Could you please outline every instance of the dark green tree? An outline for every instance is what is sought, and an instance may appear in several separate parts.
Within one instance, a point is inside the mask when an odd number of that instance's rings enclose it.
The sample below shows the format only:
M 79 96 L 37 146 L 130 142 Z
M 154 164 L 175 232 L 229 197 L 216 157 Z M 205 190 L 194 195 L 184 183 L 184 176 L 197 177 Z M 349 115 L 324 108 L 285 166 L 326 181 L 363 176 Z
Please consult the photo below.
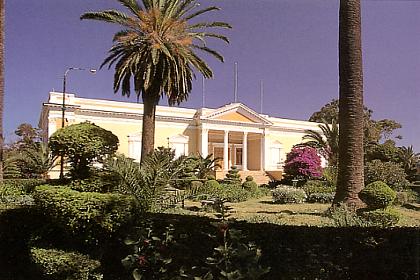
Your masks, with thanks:
M 144 158 L 154 150 L 155 118 L 156 106 L 163 95 L 167 96 L 170 105 L 179 104 L 187 99 L 192 89 L 192 80 L 195 76 L 193 68 L 207 78 L 213 78 L 213 73 L 205 61 L 196 54 L 196 50 L 212 55 L 223 62 L 223 57 L 217 52 L 207 47 L 205 39 L 214 38 L 229 42 L 227 37 L 213 32 L 204 31 L 210 28 L 230 28 L 229 24 L 222 22 L 197 22 L 196 17 L 211 11 L 215 11 L 219 9 L 213 6 L 196 10 L 199 5 L 196 0 L 142 0 L 140 4 L 137 0 L 116 0 L 130 11 L 130 15 L 116 10 L 107 10 L 99 12 L 89 12 L 82 15 L 81 19 L 97 20 L 117 24 L 123 28 L 114 35 L 114 44 L 101 66 L 107 65 L 110 67 L 115 64 L 114 87 L 115 94 L 121 87 L 122 95 L 130 97 L 132 81 L 137 98 L 142 98 L 143 106 L 141 163 L 145 162 Z
M 55 132 L 49 139 L 49 146 L 51 151 L 54 156 L 60 156 L 63 154 L 67 157 L 71 167 L 71 174 L 72 178 L 84 179 L 89 177 L 90 173 L 90 168 L 93 163 L 102 163 L 106 158 L 115 153 L 118 148 L 118 138 L 111 132 L 89 122 L 82 122 L 84 123 L 75 124 L 62 128 Z

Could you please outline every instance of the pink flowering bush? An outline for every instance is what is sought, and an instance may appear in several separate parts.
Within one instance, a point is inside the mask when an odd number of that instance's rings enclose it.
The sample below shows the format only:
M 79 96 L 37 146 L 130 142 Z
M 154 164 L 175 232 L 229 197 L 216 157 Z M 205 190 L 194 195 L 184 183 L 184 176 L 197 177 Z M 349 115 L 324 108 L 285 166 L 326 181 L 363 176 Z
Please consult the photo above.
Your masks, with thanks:
M 288 177 L 307 179 L 315 177 L 320 177 L 322 174 L 321 161 L 320 157 L 317 153 L 316 149 L 311 147 L 293 147 L 291 151 L 287 155 L 284 170 Z

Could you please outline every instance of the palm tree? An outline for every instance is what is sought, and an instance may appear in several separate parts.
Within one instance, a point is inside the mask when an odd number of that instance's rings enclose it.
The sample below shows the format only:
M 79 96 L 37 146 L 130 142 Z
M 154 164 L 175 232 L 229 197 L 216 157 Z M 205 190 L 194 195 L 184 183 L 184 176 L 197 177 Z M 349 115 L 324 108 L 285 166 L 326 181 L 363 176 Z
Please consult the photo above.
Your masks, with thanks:
M 4 181 L 3 180 L 3 146 L 4 142 L 3 135 L 3 117 L 4 97 L 4 35 L 5 29 L 4 31 L 5 13 L 4 0 L 0 0 L 0 182 Z
M 339 157 L 338 168 L 337 189 L 333 205 L 338 205 L 342 203 L 352 206 L 357 207 L 361 204 L 358 194 L 364 186 L 363 159 L 363 83 L 362 58 L 361 35 L 361 9 L 360 0 L 340 0 L 339 23 L 339 133 Z
M 228 38 L 220 34 L 204 31 L 209 28 L 232 28 L 229 24 L 222 22 L 190 22 L 198 16 L 211 11 L 220 10 L 213 6 L 197 10 L 198 4 L 196 0 L 142 0 L 141 4 L 135 0 L 117 0 L 130 11 L 130 15 L 116 10 L 108 10 L 97 12 L 89 12 L 82 15 L 81 19 L 99 20 L 119 25 L 124 28 L 115 34 L 113 40 L 114 44 L 109 51 L 109 55 L 100 66 L 108 65 L 108 69 L 115 63 L 114 88 L 115 94 L 121 87 L 122 95 L 129 97 L 131 90 L 131 78 L 133 78 L 134 90 L 138 98 L 142 98 L 144 106 L 143 111 L 141 160 L 142 164 L 146 156 L 152 152 L 154 148 L 155 120 L 156 106 L 163 95 L 167 96 L 170 105 L 179 104 L 187 99 L 192 87 L 192 80 L 195 76 L 193 68 L 207 78 L 213 78 L 213 72 L 205 62 L 194 52 L 198 50 L 211 55 L 223 62 L 223 57 L 217 52 L 207 47 L 205 39 L 214 38 L 229 42 Z
M 408 180 L 412 181 L 415 179 L 415 175 L 417 171 L 417 165 L 420 160 L 420 153 L 415 153 L 413 146 L 409 146 L 407 147 L 403 146 L 399 148 L 399 159 L 407 175 Z
M 328 161 L 328 166 L 336 166 L 338 158 L 338 149 L 339 129 L 337 124 L 334 118 L 330 126 L 324 119 L 323 124 L 319 124 L 318 127 L 320 128 L 321 132 L 313 130 L 305 130 L 305 134 L 302 139 L 307 141 L 299 145 L 302 146 L 309 146 L 317 149 L 320 154 Z

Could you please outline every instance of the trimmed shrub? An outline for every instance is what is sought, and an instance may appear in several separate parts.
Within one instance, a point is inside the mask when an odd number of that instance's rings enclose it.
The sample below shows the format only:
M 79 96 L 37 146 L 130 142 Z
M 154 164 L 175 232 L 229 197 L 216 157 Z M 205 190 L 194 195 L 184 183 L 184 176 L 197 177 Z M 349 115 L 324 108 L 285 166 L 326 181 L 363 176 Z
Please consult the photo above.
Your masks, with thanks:
M 208 175 L 207 178 L 207 180 L 216 180 L 216 177 L 213 175 Z
M 80 235 L 81 238 L 85 237 L 87 241 L 94 241 L 101 237 L 108 237 L 125 225 L 133 221 L 136 216 L 136 213 L 140 210 L 136 201 L 132 196 L 117 194 L 105 194 L 89 192 L 80 192 L 64 187 L 52 187 L 47 185 L 37 187 L 34 193 L 35 204 L 41 212 L 51 219 L 52 223 L 62 229 L 75 235 Z
M 219 199 L 223 200 L 227 202 L 240 202 L 245 201 L 253 197 L 259 196 L 257 194 L 243 189 L 239 186 L 235 185 L 223 184 L 218 185 L 211 181 L 207 181 L 204 185 L 202 189 L 197 193 L 196 197 L 198 200 L 207 199 Z
M 307 202 L 314 203 L 329 203 L 333 201 L 335 193 L 335 188 L 331 187 L 328 182 L 324 181 L 316 180 L 308 180 L 303 187 L 303 188 L 307 196 Z
M 275 203 L 285 204 L 288 203 L 303 203 L 307 197 L 303 189 L 300 189 L 287 186 L 281 186 L 276 188 L 276 189 L 272 191 L 273 201 Z
M 372 209 L 385 208 L 392 204 L 396 197 L 396 192 L 389 187 L 386 183 L 379 181 L 368 184 L 359 194 L 359 196 L 368 206 L 368 208 Z
M 204 188 L 209 189 L 214 189 L 212 188 L 216 189 L 220 188 L 220 185 L 218 181 L 214 179 L 210 179 L 208 180 L 204 183 Z M 214 178 L 214 176 L 212 177 Z
M 224 181 L 223 179 L 223 183 L 231 185 L 241 185 L 241 178 L 239 172 L 239 171 L 236 166 L 232 166 L 231 168 L 226 175 Z
M 397 224 L 400 218 L 400 214 L 395 210 L 391 208 L 387 208 L 385 209 L 377 209 L 369 211 L 362 211 L 359 215 L 365 220 L 372 226 L 377 226 L 386 227 L 393 226 Z
M 98 280 L 103 279 L 103 275 L 97 270 L 101 265 L 99 261 L 89 258 L 89 256 L 74 252 L 67 252 L 55 249 L 31 248 L 31 258 L 33 262 L 47 279 L 62 280 Z
M 373 160 L 372 162 L 368 162 L 365 166 L 365 172 L 364 170 L 365 180 L 365 184 L 369 184 L 373 182 L 380 181 L 384 182 L 394 190 L 399 190 L 406 189 L 410 184 L 408 180 L 405 179 L 407 175 L 404 170 L 399 164 L 391 162 L 383 162 L 379 160 Z
M 86 179 L 79 179 L 73 180 L 69 183 L 69 187 L 74 190 L 82 192 L 93 192 L 106 193 L 115 191 L 119 183 L 119 179 L 117 175 L 111 172 L 103 171 L 91 171 L 92 176 Z
M 249 191 L 254 192 L 258 189 L 258 186 L 256 182 L 254 181 L 252 176 L 248 176 L 247 175 L 246 180 L 242 185 L 242 188 Z

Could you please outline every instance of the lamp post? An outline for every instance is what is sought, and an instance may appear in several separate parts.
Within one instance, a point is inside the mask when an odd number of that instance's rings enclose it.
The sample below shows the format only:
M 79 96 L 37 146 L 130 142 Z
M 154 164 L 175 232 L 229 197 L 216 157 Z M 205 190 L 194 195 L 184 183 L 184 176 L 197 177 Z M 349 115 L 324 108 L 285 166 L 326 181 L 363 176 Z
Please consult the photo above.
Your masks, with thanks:
M 62 106 L 62 112 L 61 127 L 62 129 L 65 125 L 65 114 L 66 106 L 65 102 L 66 92 L 66 82 L 68 73 L 72 70 L 79 70 L 83 71 L 87 70 L 91 73 L 94 74 L 96 73 L 96 69 L 87 69 L 75 67 L 68 67 L 64 73 L 63 80 L 63 87 Z M 60 179 L 63 179 L 64 177 L 64 154 L 61 154 L 60 167 Z

